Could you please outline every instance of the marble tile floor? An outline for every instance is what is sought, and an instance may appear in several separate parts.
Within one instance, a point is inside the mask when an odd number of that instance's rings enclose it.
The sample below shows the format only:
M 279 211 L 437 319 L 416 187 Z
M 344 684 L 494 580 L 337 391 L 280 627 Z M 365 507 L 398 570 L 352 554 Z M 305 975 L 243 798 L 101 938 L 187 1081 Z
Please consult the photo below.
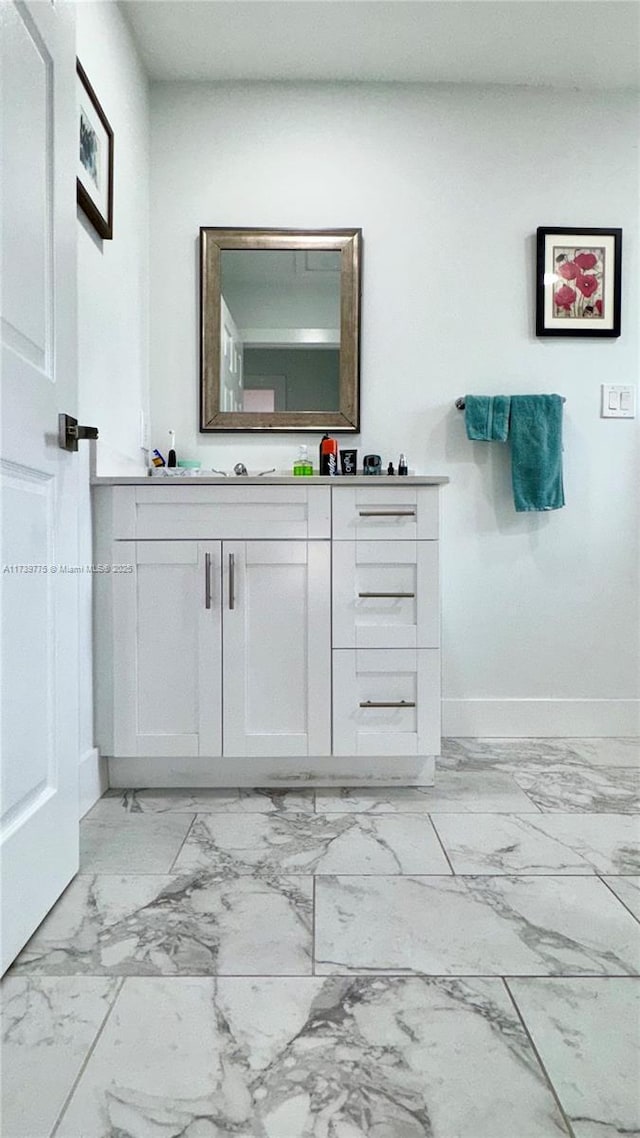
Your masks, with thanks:
M 1 1131 L 3 1138 L 554 1138 L 640 1137 L 640 828 L 637 817 L 639 740 L 497 740 L 446 739 L 435 788 L 117 791 L 103 797 L 81 824 L 81 870 L 8 972 L 1 986 L 3 1043 Z

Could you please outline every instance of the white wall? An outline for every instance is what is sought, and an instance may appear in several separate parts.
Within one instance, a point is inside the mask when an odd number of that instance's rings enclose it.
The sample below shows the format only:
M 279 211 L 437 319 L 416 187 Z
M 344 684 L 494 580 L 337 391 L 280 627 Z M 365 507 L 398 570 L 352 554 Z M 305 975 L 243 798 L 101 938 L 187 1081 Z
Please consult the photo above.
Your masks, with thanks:
M 77 5 L 77 52 L 114 131 L 114 240 L 102 242 L 82 213 L 78 210 L 79 348 L 80 412 L 99 427 L 101 442 L 129 459 L 140 463 L 139 411 L 148 409 L 148 284 L 149 210 L 149 95 L 147 78 L 136 51 L 131 32 L 116 3 L 108 2 L 82 2 Z
M 143 455 L 140 449 L 140 410 L 148 414 L 149 95 L 147 78 L 137 55 L 129 28 L 116 3 L 77 3 L 77 52 L 114 132 L 114 240 L 102 241 L 78 209 L 78 267 L 79 421 L 99 427 L 101 451 L 107 451 L 119 470 L 142 468 Z M 90 805 L 100 781 L 96 754 L 93 748 L 93 711 L 91 653 L 91 577 L 81 576 L 80 620 L 81 702 L 81 812 Z M 80 464 L 82 487 L 80 512 L 81 564 L 92 564 L 90 509 L 88 481 L 88 449 L 81 443 Z
M 240 458 L 250 468 L 289 467 L 298 444 L 313 437 L 197 434 L 198 338 L 197 238 L 199 225 L 317 227 L 362 225 L 364 240 L 361 451 L 379 451 L 385 462 L 405 450 L 416 471 L 449 475 L 451 483 L 443 492 L 444 709 L 446 734 L 631 734 L 638 730 L 638 423 L 599 419 L 600 382 L 636 382 L 638 375 L 638 102 L 630 95 L 517 88 L 160 84 L 152 86 L 151 392 L 154 445 L 164 444 L 169 426 L 176 429 L 180 454 L 227 470 Z M 534 234 L 538 225 L 623 226 L 624 234 L 622 337 L 615 340 L 536 339 L 534 332 Z M 507 448 L 469 443 L 453 400 L 462 393 L 559 392 L 566 396 L 565 463 L 566 508 L 554 513 L 517 515 L 513 510 Z

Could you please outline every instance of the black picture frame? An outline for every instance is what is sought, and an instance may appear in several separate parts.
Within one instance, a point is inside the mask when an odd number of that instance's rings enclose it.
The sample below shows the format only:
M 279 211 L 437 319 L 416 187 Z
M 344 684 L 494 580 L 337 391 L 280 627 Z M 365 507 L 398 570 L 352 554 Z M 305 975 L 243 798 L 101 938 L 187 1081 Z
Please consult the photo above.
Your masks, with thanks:
M 621 278 L 622 228 L 538 227 L 537 232 L 536 263 L 536 337 L 563 336 L 609 338 L 621 335 Z
M 108 120 L 82 65 L 77 58 L 76 62 L 77 84 L 77 130 L 78 150 L 77 173 L 77 202 L 103 241 L 113 239 L 114 134 Z

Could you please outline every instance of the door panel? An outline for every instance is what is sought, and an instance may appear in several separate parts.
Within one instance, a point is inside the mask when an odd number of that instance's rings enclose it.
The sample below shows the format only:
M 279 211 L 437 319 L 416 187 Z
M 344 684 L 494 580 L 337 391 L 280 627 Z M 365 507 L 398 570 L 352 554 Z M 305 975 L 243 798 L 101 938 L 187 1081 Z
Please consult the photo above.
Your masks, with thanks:
M 52 201 L 51 188 L 53 157 L 50 138 L 53 112 L 54 57 L 31 13 L 12 6 L 7 7 L 3 32 L 3 110 L 4 118 L 3 179 L 6 198 L 3 204 L 3 261 L 5 290 L 3 297 L 3 339 L 27 362 L 50 373 L 52 363 L 50 311 L 53 296 L 52 279 Z
M 220 543 L 157 542 L 117 543 L 113 563 L 130 566 L 131 571 L 113 575 L 114 634 L 120 666 L 116 671 L 114 690 L 115 756 L 215 756 L 221 753 Z
M 224 754 L 231 756 L 288 756 L 330 753 L 330 554 L 328 542 L 223 542 Z
M 2 762 L 2 969 L 6 968 L 58 897 L 78 868 L 78 576 L 61 568 L 77 563 L 78 458 L 57 448 L 58 412 L 75 413 L 77 406 L 76 343 L 75 41 L 73 5 L 3 3 L 0 13 L 2 41 L 2 271 L 2 429 L 0 467 L 3 498 L 2 547 L 3 711 Z
M 7 573 L 2 578 L 3 606 L 2 643 L 12 647 L 12 656 L 6 655 L 3 661 L 3 731 L 7 746 L 6 760 L 12 752 L 21 757 L 19 762 L 7 761 L 3 769 L 3 811 L 7 817 L 21 813 L 44 790 L 55 785 L 56 767 L 55 735 L 53 731 L 54 699 L 53 671 L 54 593 L 56 578 L 48 573 Z M 3 512 L 3 562 L 5 566 L 40 565 L 49 567 L 52 561 L 54 519 L 53 480 L 16 466 L 11 473 L 3 471 L 1 488 Z M 24 682 L 25 673 L 29 674 L 34 690 L 39 693 L 39 713 L 34 714 L 33 693 Z

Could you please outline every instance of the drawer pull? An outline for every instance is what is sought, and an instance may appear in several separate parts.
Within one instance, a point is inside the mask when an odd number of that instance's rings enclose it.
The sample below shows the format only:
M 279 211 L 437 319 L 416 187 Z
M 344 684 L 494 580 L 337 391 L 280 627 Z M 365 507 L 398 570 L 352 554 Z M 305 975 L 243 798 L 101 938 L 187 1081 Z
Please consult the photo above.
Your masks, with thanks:
M 368 701 L 360 702 L 359 706 L 362 708 L 409 708 L 417 706 L 415 702 L 402 700 L 400 701 Z
M 415 592 L 358 592 L 358 598 L 415 598 Z
M 212 601 L 211 574 L 211 556 L 209 553 L 205 553 L 205 609 L 211 609 Z
M 235 555 L 231 553 L 229 555 L 229 573 L 228 577 L 229 593 L 229 598 L 228 602 L 229 610 L 235 610 Z
M 416 512 L 415 509 L 410 509 L 406 510 L 359 510 L 359 516 L 364 517 L 415 517 Z

